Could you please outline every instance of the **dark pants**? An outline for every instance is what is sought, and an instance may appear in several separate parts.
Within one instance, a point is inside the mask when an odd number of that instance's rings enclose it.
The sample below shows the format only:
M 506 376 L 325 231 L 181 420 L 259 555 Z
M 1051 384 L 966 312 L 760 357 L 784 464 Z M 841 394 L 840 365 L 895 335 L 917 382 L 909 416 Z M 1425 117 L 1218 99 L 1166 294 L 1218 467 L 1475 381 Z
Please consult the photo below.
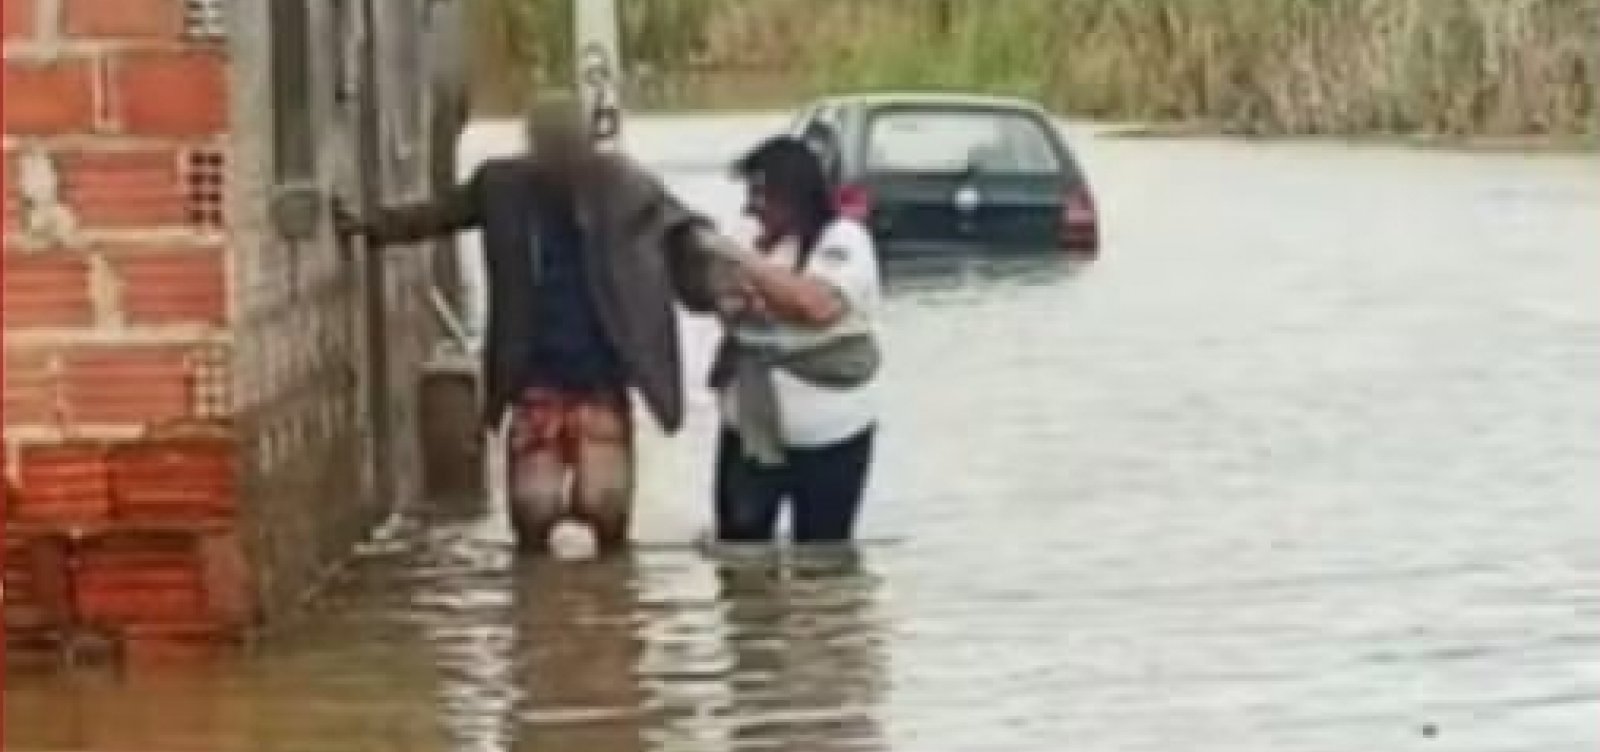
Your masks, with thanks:
M 870 428 L 850 439 L 827 447 L 786 450 L 786 464 L 779 466 L 764 466 L 746 457 L 738 434 L 724 429 L 718 447 L 715 484 L 717 535 L 720 541 L 731 542 L 769 542 L 774 538 L 777 520 L 785 500 L 789 501 L 794 541 L 802 543 L 844 542 L 851 539 L 861 502 L 870 465 L 875 430 Z

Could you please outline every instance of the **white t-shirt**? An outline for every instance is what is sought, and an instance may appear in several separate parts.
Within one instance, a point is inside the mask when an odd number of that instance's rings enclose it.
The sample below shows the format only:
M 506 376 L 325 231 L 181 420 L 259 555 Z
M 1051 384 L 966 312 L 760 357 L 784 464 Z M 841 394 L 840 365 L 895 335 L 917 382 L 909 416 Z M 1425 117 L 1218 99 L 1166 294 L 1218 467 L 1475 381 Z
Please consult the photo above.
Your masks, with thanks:
M 827 227 L 819 238 L 802 273 L 833 286 L 847 308 L 839 320 L 825 329 L 775 322 L 762 325 L 742 325 L 732 332 L 736 338 L 760 342 L 797 344 L 824 341 L 852 334 L 877 332 L 881 294 L 878 267 L 873 240 L 865 228 L 853 220 L 839 219 Z M 854 387 L 841 389 L 811 385 L 780 370 L 773 375 L 784 444 L 798 448 L 817 448 L 848 440 L 871 426 L 878 419 L 877 377 Z M 792 242 L 774 249 L 769 259 L 793 267 L 796 249 Z M 731 390 L 726 391 L 721 400 L 724 421 L 733 425 L 735 406 Z

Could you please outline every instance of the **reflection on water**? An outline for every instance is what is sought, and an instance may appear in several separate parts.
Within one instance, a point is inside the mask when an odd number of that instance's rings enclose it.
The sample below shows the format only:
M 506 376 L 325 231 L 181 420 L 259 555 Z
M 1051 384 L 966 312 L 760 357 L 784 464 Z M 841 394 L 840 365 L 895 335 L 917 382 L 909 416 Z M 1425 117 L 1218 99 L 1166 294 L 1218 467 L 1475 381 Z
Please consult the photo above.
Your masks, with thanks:
M 406 616 L 430 657 L 438 693 L 436 714 L 448 748 L 454 752 L 574 750 L 641 752 L 648 750 L 767 749 L 827 752 L 883 749 L 875 704 L 884 684 L 885 656 L 875 610 L 877 580 L 850 550 L 733 555 L 708 562 L 689 552 L 658 552 L 611 560 L 512 562 L 507 548 L 478 543 L 471 535 L 436 532 L 397 562 L 368 562 L 368 571 L 381 579 L 358 583 L 361 590 L 396 592 L 386 573 L 405 572 Z
M 842 558 L 792 562 L 786 567 L 742 564 L 719 567 L 719 578 L 729 606 L 725 614 L 732 657 L 729 726 L 736 747 L 829 752 L 884 750 L 876 704 L 886 682 L 882 637 L 873 609 L 875 582 L 848 553 Z
M 962 254 L 917 255 L 885 259 L 882 270 L 886 292 L 903 300 L 915 300 L 916 294 L 965 291 L 994 295 L 1014 286 L 1047 286 L 1060 283 L 1072 276 L 1090 270 L 1092 261 L 1082 257 L 1069 256 L 1029 255 L 990 257 L 977 252 Z
M 7 691 L 8 749 L 204 752 L 235 750 L 448 750 L 452 752 L 771 750 L 862 752 L 887 749 L 877 722 L 888 662 L 876 610 L 878 580 L 850 550 L 748 554 L 709 559 L 693 551 L 657 552 L 610 560 L 514 562 L 508 547 L 485 543 L 463 527 L 432 531 L 401 547 L 364 560 L 341 589 L 348 597 L 329 603 L 293 640 L 243 665 L 173 666 L 117 677 L 114 673 L 24 675 L 22 689 Z
M 714 404 L 693 390 L 685 435 L 644 445 L 638 555 L 611 562 L 512 562 L 503 520 L 430 522 L 366 554 L 318 611 L 239 661 L 134 674 L 9 672 L 5 698 L 7 748 L 40 752 L 218 752 L 774 750 L 1229 752 L 1592 752 L 1600 742 L 1600 399 L 1600 231 L 1595 160 L 1425 153 L 1328 145 L 1096 140 L 1074 132 L 1105 220 L 1103 258 L 1087 271 L 1051 260 L 926 259 L 893 266 L 886 308 L 885 437 L 863 521 L 866 562 L 832 556 L 710 556 L 689 545 L 705 523 Z M 719 167 L 777 120 L 642 121 L 631 132 L 640 152 L 719 168 L 667 176 L 688 201 L 726 219 L 741 195 Z M 690 384 L 699 384 L 714 334 L 702 322 L 686 328 Z

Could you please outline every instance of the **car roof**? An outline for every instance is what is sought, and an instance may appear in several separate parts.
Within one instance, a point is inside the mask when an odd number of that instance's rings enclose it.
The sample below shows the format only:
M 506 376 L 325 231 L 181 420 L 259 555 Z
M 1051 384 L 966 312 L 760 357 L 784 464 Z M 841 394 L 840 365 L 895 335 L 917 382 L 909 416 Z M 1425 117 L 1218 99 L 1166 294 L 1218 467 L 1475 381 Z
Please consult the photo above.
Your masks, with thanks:
M 825 106 L 874 108 L 887 106 L 934 107 L 974 107 L 1017 110 L 1042 113 L 1046 110 L 1038 103 L 1018 97 L 969 93 L 945 92 L 866 92 L 827 96 L 814 101 L 811 106 Z

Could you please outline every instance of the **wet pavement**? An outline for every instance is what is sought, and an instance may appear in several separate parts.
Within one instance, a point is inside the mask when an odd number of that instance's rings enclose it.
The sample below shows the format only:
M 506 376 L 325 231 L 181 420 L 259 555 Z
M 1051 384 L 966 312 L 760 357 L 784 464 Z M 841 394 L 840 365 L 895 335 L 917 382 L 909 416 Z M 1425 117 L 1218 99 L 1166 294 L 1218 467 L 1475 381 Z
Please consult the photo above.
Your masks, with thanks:
M 1600 442 L 1600 191 L 1595 158 L 1462 154 L 1320 144 L 1106 139 L 1071 127 L 1107 222 L 1104 258 L 1090 269 L 1066 270 L 1057 262 L 897 269 L 888 310 L 890 404 L 860 552 L 706 554 L 692 544 L 705 523 L 711 401 L 696 393 L 686 436 L 647 443 L 639 554 L 627 560 L 512 563 L 500 519 L 434 522 L 368 547 L 332 598 L 246 659 L 135 672 L 10 672 L 5 693 L 6 749 L 104 752 L 633 750 L 1093 750 L 1589 752 L 1600 744 Z M 720 166 L 778 121 L 734 117 L 640 122 L 634 149 L 658 162 L 689 200 L 726 218 L 737 203 Z M 690 371 L 703 369 L 711 331 L 692 327 Z M 475 149 L 501 149 L 505 127 L 475 131 Z

